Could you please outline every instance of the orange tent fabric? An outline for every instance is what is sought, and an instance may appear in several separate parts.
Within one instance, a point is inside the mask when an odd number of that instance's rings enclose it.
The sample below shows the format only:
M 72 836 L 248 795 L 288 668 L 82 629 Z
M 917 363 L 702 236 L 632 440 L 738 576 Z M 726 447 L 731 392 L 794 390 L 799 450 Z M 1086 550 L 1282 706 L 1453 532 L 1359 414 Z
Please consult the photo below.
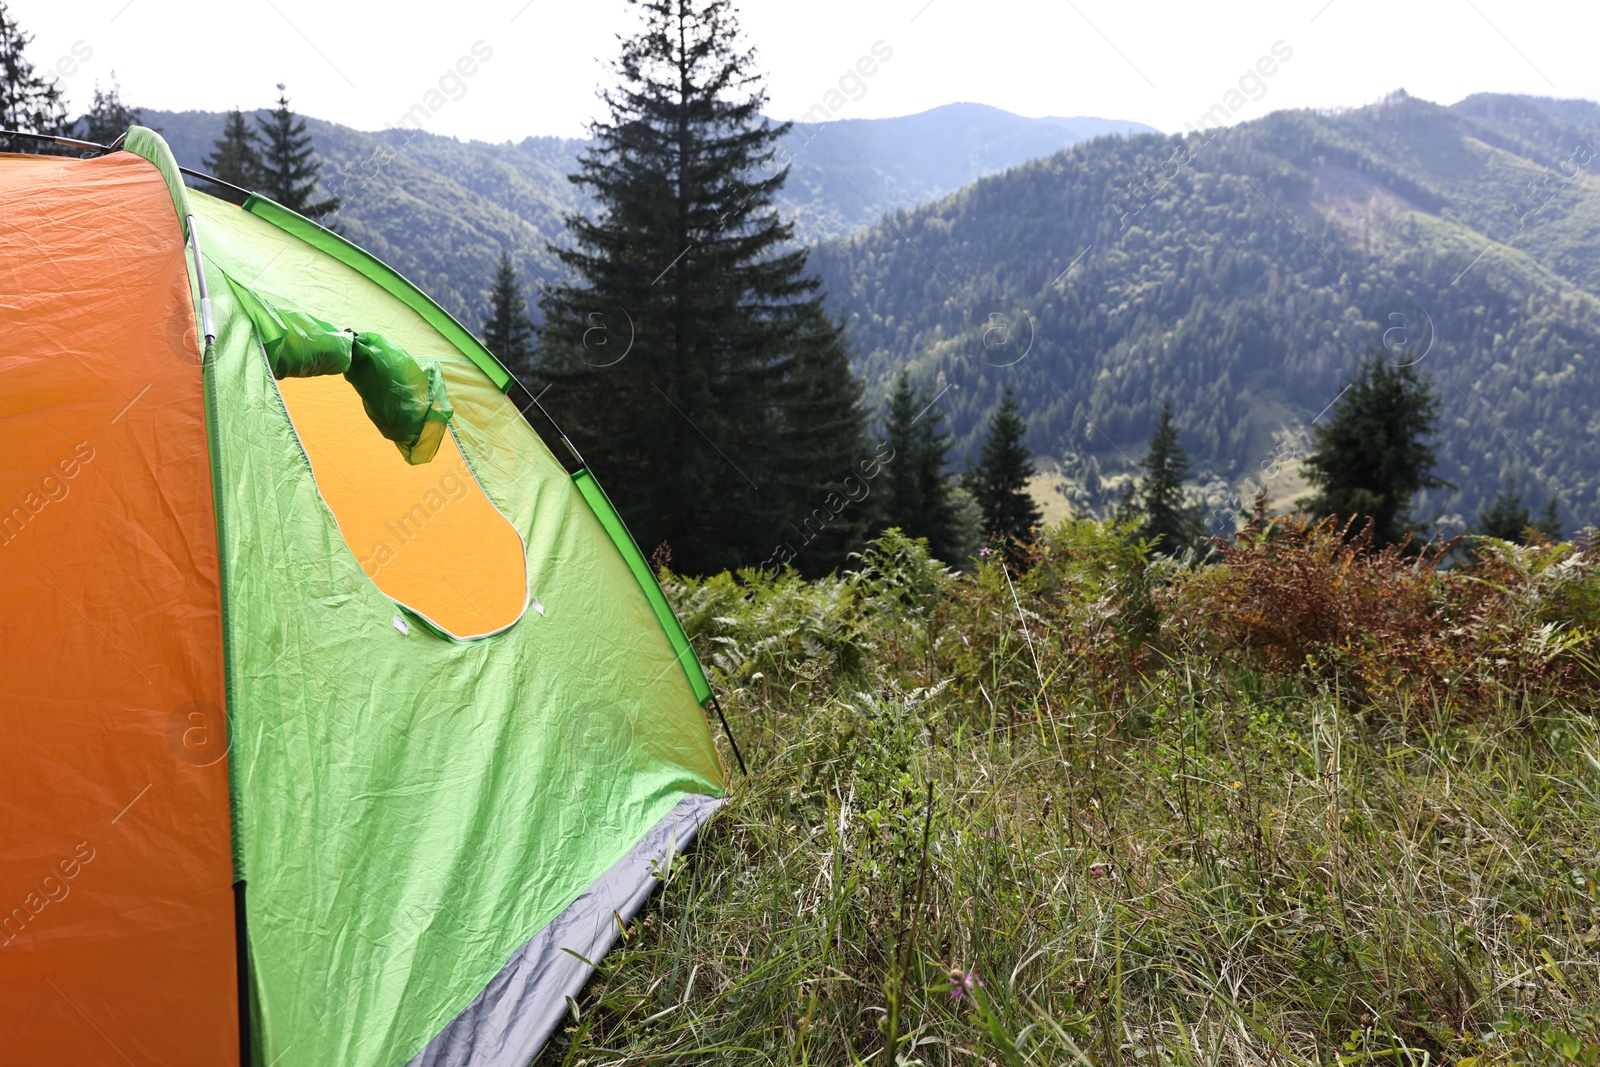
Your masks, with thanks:
M 0 332 L 0 378 L 0 604 L 7 615 L 0 647 L 0 726 L 10 750 L 30 758 L 6 760 L 0 790 L 0 1065 L 237 1064 L 237 1025 L 215 1025 L 237 1014 L 222 627 L 216 534 L 196 322 L 180 224 L 160 172 L 143 159 L 119 152 L 94 160 L 0 159 L 7 200 L 0 207 Z

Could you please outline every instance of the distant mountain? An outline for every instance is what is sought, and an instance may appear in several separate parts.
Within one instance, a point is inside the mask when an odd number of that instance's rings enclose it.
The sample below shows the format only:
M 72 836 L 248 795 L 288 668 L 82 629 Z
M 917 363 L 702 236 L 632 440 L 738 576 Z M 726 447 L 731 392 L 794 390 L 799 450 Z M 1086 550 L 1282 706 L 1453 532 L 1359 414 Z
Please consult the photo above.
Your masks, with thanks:
M 562 240 L 564 215 L 588 206 L 580 191 L 567 180 L 586 141 L 548 137 L 493 144 L 397 130 L 369 133 L 307 117 L 328 187 L 346 203 L 336 219 L 347 235 L 415 281 L 470 327 L 479 327 L 487 311 L 487 295 L 501 248 L 509 248 L 530 286 L 560 271 L 545 242 Z M 832 121 L 793 128 L 787 140 L 795 162 L 780 208 L 797 223 L 796 239 L 808 243 L 845 235 L 891 211 L 949 193 L 976 179 L 1096 135 L 1150 131 L 1142 124 L 1093 118 L 1025 118 L 978 104 L 954 104 L 904 118 Z M 222 129 L 223 113 L 145 111 L 146 123 L 160 127 L 181 164 L 197 170 Z
M 1600 107 L 1589 102 L 1480 94 L 1446 108 L 1398 92 L 1376 106 L 1341 112 L 1285 111 L 1213 134 L 1096 139 L 983 180 L 856 235 L 821 246 L 817 257 L 835 311 L 848 319 L 872 398 L 880 398 L 903 366 L 938 394 L 957 435 L 957 455 L 969 452 L 1004 386 L 1017 389 L 1036 449 L 1061 461 L 1061 487 L 1079 508 L 1105 507 L 1134 468 L 1164 400 L 1172 404 L 1219 521 L 1232 515 L 1229 494 L 1263 467 L 1291 475 L 1305 430 L 1338 395 L 1368 343 L 1388 343 L 1392 361 L 1413 361 L 1439 385 L 1441 474 L 1460 488 L 1427 495 L 1421 513 L 1471 518 L 1506 477 L 1516 476 L 1535 506 L 1554 493 L 1567 528 L 1600 521 L 1600 188 Z
M 795 157 L 782 203 L 786 216 L 796 222 L 796 237 L 807 244 L 838 237 L 879 221 L 885 212 L 921 203 L 951 193 L 977 179 L 1098 136 L 1158 132 L 1142 123 L 1094 118 L 1026 118 L 986 105 L 957 102 L 903 118 L 839 120 L 811 125 L 796 121 L 785 141 Z

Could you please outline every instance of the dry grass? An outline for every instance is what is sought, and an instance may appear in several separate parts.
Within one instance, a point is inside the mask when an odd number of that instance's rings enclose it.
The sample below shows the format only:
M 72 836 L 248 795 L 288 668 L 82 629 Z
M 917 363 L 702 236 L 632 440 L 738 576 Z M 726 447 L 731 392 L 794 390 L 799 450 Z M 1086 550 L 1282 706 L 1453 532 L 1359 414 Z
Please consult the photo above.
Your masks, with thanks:
M 1600 1043 L 1600 729 L 1564 674 L 1527 674 L 1441 693 L 1436 686 L 1345 689 L 1343 674 L 1263 663 L 1218 639 L 1228 627 L 1174 626 L 1187 585 L 1228 578 L 1146 568 L 1141 551 L 1104 527 L 1068 523 L 1046 538 L 1025 574 L 987 564 L 965 578 L 944 572 L 912 543 L 887 537 L 853 575 L 834 580 L 668 582 L 727 695 L 724 703 L 752 770 L 693 857 L 670 874 L 658 901 L 609 959 L 539 1064 L 748 1063 L 795 1064 L 940 1064 L 1597 1063 Z M 1496 619 L 1510 629 L 1549 626 L 1546 609 Z M 1576 586 L 1551 602 L 1583 604 Z

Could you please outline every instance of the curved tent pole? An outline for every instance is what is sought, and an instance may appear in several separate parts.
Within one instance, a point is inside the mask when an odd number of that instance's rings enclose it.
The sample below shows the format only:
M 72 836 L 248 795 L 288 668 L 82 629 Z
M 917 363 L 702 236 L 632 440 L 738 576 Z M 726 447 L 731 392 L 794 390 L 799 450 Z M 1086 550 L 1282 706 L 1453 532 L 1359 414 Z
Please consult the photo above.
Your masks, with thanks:
M 199 292 L 202 327 L 205 343 L 208 347 L 214 343 L 216 335 L 200 240 L 197 229 L 195 216 L 191 214 L 186 217 L 189 240 L 192 247 L 197 285 Z
M 121 136 L 112 147 L 95 142 L 56 135 L 4 129 L 0 129 L 0 138 L 21 138 L 68 147 L 96 149 L 104 154 L 120 147 Z
M 21 138 L 68 147 L 94 149 L 106 154 L 120 150 L 127 134 L 121 134 L 109 145 L 55 135 L 5 129 L 0 129 L 0 139 Z M 252 195 L 251 191 L 205 173 L 179 165 L 178 170 L 183 174 L 230 190 L 244 196 Z
M 505 368 L 510 380 L 506 392 L 509 397 L 514 392 L 520 392 L 525 399 L 513 398 L 513 402 L 526 422 L 538 433 L 538 429 L 530 415 L 535 409 L 571 457 L 572 463 L 568 467 L 568 473 L 574 473 L 586 469 L 587 465 L 575 446 L 532 392 L 510 368 Z M 735 738 L 713 689 L 708 701 L 716 713 L 742 774 L 747 777 L 749 773 Z M 706 683 L 710 689 L 710 682 L 707 678 Z
M 232 191 L 244 197 L 255 195 L 252 191 L 215 177 L 180 165 L 177 169 L 184 175 L 207 182 Z

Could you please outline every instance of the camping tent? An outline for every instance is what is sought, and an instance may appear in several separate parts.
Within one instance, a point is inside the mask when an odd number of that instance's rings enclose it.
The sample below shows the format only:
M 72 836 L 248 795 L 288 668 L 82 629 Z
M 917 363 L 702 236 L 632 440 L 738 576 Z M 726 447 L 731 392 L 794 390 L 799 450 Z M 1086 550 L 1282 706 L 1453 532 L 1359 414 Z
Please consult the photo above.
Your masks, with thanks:
M 187 188 L 164 141 L 135 126 L 113 151 L 90 157 L 0 155 L 0 601 L 6 614 L 0 651 L 0 1064 L 525 1065 L 560 1021 L 566 1003 L 655 884 L 655 864 L 685 847 L 722 799 L 725 778 L 704 710 L 712 691 L 650 569 L 596 482 L 538 405 L 470 334 L 406 280 L 343 238 L 259 196 L 237 205 Z

